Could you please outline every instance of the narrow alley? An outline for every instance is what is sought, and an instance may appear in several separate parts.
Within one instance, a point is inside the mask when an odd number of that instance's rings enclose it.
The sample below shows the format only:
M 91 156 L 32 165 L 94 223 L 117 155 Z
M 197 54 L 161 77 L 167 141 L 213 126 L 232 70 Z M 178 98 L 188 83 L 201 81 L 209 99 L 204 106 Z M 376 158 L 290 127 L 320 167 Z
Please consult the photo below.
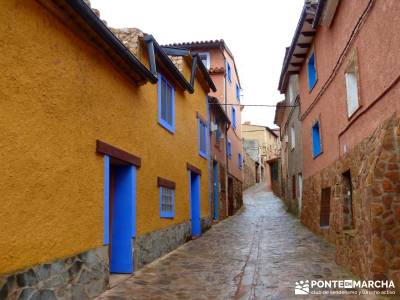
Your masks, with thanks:
M 130 278 L 104 293 L 97 299 L 281 299 L 302 298 L 294 295 L 295 282 L 301 280 L 324 279 L 349 279 L 353 276 L 334 263 L 335 249 L 301 225 L 298 220 L 285 211 L 282 201 L 266 190 L 264 184 L 259 184 L 245 191 L 245 205 L 238 214 L 214 226 L 200 238 L 186 244 L 162 258 L 146 266 Z M 332 296 L 326 299 L 338 299 Z

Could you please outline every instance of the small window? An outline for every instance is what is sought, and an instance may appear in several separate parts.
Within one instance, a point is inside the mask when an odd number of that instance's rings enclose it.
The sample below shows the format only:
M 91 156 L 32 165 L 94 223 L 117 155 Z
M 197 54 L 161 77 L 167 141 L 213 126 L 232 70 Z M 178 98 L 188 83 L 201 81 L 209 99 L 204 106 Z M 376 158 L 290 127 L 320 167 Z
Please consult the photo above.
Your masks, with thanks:
M 232 82 L 232 80 L 231 67 L 229 63 L 227 63 L 227 78 L 230 83 Z
M 347 103 L 348 117 L 352 116 L 359 106 L 357 76 L 355 71 L 350 71 L 346 73 L 345 74 L 346 87 L 347 97 Z
M 230 160 L 232 157 L 232 145 L 230 140 L 228 140 L 227 147 L 227 154 Z
M 317 80 L 317 72 L 315 62 L 315 57 L 314 52 L 312 52 L 309 58 L 307 67 L 308 71 L 308 82 L 309 90 L 311 91 L 315 85 Z
M 241 169 L 242 169 L 243 165 L 243 161 L 241 153 L 239 153 L 238 156 L 238 168 Z
M 321 192 L 321 197 L 320 216 L 320 227 L 329 227 L 330 221 L 330 204 L 331 192 L 331 188 L 323 188 Z
M 158 108 L 159 112 L 158 117 L 159 124 L 171 132 L 175 132 L 174 117 L 174 88 L 163 76 L 159 74 L 158 85 Z
M 207 158 L 207 126 L 206 122 L 201 119 L 202 118 L 198 118 L 199 126 L 199 153 L 201 157 Z
M 295 149 L 295 139 L 296 139 L 294 126 L 292 126 L 291 129 L 291 148 L 292 150 Z
M 342 174 L 342 184 L 343 206 L 343 229 L 346 230 L 353 229 L 354 227 L 353 201 L 353 189 L 351 176 L 350 169 Z
M 292 199 L 295 200 L 296 198 L 296 178 L 294 174 L 292 177 Z
M 210 54 L 207 52 L 202 52 L 198 54 L 200 55 L 199 56 L 202 61 L 204 65 L 208 69 L 210 69 Z
M 232 108 L 232 121 L 231 119 L 232 123 L 232 128 L 235 129 L 236 129 L 236 124 L 237 126 L 236 121 L 236 110 L 233 106 Z
M 238 82 L 236 85 L 236 97 L 238 102 L 240 102 L 240 88 Z
M 319 122 L 317 122 L 313 125 L 312 129 L 313 147 L 313 156 L 316 157 L 321 154 L 321 145 L 320 130 L 320 126 Z
M 162 187 L 158 188 L 160 189 L 160 217 L 165 218 L 173 218 L 174 216 L 174 190 L 166 187 Z

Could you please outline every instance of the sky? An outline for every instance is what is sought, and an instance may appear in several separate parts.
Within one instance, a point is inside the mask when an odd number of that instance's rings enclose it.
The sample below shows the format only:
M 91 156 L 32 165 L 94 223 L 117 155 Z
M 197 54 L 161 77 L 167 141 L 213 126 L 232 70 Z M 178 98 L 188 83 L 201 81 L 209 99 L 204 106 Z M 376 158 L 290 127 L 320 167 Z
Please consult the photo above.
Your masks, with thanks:
M 106 0 L 91 0 L 92 7 L 100 10 L 101 18 L 107 21 L 108 26 L 116 28 L 129 27 L 134 27 L 153 35 L 160 44 L 205 40 L 224 39 L 228 47 L 234 55 L 242 87 L 242 104 L 275 104 L 284 98 L 277 89 L 285 48 L 290 45 L 301 11 L 304 1 L 300 0 L 204 0 L 196 2 L 180 0 L 158 1 Z M 275 109 L 268 107 L 245 107 L 242 113 L 242 122 L 249 121 L 254 124 L 276 127 L 273 123 Z

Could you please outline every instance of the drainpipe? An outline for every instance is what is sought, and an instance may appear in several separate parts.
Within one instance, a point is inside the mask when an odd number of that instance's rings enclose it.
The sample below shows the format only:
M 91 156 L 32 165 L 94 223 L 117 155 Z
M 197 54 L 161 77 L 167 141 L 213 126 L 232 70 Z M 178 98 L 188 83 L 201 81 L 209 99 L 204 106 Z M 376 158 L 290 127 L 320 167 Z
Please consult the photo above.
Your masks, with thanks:
M 225 135 L 225 144 L 226 170 L 226 174 L 225 178 L 226 184 L 225 183 L 226 189 L 225 193 L 226 211 L 226 216 L 229 216 L 229 200 L 228 202 L 229 196 L 229 186 L 228 188 L 229 181 L 228 177 L 229 171 L 229 167 L 228 146 L 228 135 L 229 125 L 226 126 Z M 224 76 L 224 106 L 226 114 L 228 117 L 227 100 L 227 75 L 226 77 L 227 71 L 226 73 L 227 60 L 225 56 L 223 47 L 221 46 L 220 48 L 224 58 L 225 69 Z

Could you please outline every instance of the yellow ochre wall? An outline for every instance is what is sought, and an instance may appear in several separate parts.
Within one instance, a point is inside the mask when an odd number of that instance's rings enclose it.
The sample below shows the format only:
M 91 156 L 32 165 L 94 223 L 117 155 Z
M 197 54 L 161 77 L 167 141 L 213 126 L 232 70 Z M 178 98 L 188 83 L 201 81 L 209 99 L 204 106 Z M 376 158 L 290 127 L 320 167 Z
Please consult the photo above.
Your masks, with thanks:
M 0 11 L 0 129 L 0 183 L 1 199 L 0 222 L 0 273 L 7 273 L 33 265 L 76 254 L 103 245 L 103 156 L 95 153 L 95 140 L 99 139 L 125 150 L 142 158 L 142 166 L 137 173 L 137 231 L 139 235 L 189 220 L 189 176 L 185 164 L 189 162 L 202 170 L 201 183 L 201 217 L 209 215 L 207 160 L 198 155 L 198 128 L 196 110 L 206 117 L 206 93 L 196 81 L 194 94 L 175 91 L 175 118 L 176 134 L 171 134 L 158 124 L 157 85 L 147 84 L 138 88 L 122 75 L 117 70 L 99 51 L 78 37 L 43 7 L 34 1 L 2 1 Z M 175 201 L 175 218 L 171 220 L 159 218 L 159 192 L 157 186 L 157 175 L 176 182 Z

